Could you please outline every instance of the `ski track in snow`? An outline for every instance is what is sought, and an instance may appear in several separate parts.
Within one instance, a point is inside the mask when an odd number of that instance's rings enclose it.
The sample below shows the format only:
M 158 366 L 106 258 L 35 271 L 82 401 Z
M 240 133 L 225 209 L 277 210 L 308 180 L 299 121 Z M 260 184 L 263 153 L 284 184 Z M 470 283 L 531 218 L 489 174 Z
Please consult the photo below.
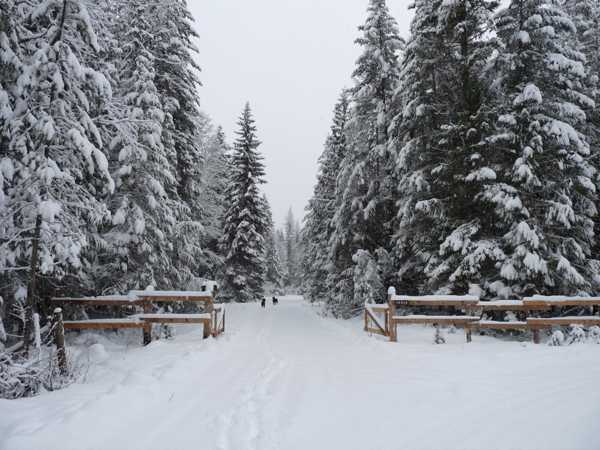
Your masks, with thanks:
M 600 345 L 580 345 L 558 348 L 480 336 L 467 346 L 462 330 L 447 335 L 447 345 L 432 345 L 434 329 L 416 326 L 399 328 L 399 344 L 363 334 L 361 321 L 337 321 L 318 316 L 315 309 L 298 298 L 287 298 L 263 311 L 258 305 L 231 305 L 228 310 L 228 329 L 222 337 L 203 341 L 198 327 L 178 328 L 175 340 L 157 341 L 145 348 L 106 344 L 110 358 L 92 363 L 84 380 L 64 390 L 47 393 L 35 398 L 0 402 L 0 450 L 303 450 L 310 449 L 427 450 L 598 450 L 600 414 Z

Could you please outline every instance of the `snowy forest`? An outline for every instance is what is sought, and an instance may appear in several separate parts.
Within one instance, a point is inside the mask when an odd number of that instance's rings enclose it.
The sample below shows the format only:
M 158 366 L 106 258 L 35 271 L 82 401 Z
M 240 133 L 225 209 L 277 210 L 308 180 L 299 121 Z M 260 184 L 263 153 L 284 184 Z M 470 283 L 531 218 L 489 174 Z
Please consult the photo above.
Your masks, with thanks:
M 597 450 L 600 393 L 600 0 L 204 0 L 0 0 L 0 450 L 161 449 L 282 450 L 445 449 Z
M 357 315 L 365 301 L 384 302 L 387 286 L 395 286 L 405 294 L 474 294 L 486 299 L 511 299 L 533 294 L 585 295 L 599 292 L 600 272 L 599 258 L 598 175 L 600 144 L 600 3 L 596 0 L 515 0 L 509 1 L 471 0 L 465 1 L 415 0 L 412 5 L 414 16 L 407 39 L 402 38 L 384 0 L 372 0 L 357 43 L 362 52 L 352 75 L 355 84 L 341 93 L 321 158 L 317 185 L 307 210 L 304 232 L 305 255 L 303 260 L 306 294 L 313 301 L 325 301 L 328 312 L 340 317 Z
M 197 64 L 193 19 L 184 0 L 160 1 L 0 0 L 0 350 L 5 345 L 14 350 L 27 347 L 51 310 L 48 299 L 58 295 L 107 295 L 138 289 L 184 289 L 198 285 L 198 279 L 220 280 L 222 301 L 256 301 L 264 294 L 264 287 L 277 294 L 300 285 L 300 225 L 290 212 L 284 229 L 276 231 L 267 200 L 260 189 L 265 173 L 254 119 L 249 104 L 241 112 L 234 143 L 228 144 L 225 134 L 199 106 L 200 70 Z

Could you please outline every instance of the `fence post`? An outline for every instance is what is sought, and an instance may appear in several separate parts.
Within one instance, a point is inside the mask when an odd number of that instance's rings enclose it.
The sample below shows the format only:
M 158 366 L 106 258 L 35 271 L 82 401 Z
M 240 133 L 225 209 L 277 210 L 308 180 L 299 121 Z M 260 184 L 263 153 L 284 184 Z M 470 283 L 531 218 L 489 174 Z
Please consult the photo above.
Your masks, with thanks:
M 143 328 L 143 345 L 145 346 L 149 345 L 152 341 L 152 324 L 149 322 L 145 322 Z M 146 299 L 143 303 L 143 313 L 150 313 L 152 309 L 151 303 Z
M 59 370 L 62 375 L 66 375 L 68 371 L 67 364 L 66 352 L 65 348 L 64 327 L 62 309 L 57 307 L 54 311 L 53 317 L 54 327 L 55 327 L 54 334 L 55 343 L 57 350 L 57 354 Z
M 531 331 L 533 331 L 533 341 L 535 344 L 539 344 L 540 342 L 540 330 L 539 328 L 535 328 Z
M 388 292 L 388 316 L 389 336 L 391 342 L 397 342 L 396 326 L 394 318 L 396 312 L 395 305 L 393 298 L 396 294 L 396 289 L 393 287 L 389 287 Z
M 210 299 L 207 303 L 206 309 L 210 316 L 210 320 L 204 323 L 203 339 L 205 339 L 213 335 L 213 321 L 216 320 L 216 316 L 213 301 L 212 294 Z

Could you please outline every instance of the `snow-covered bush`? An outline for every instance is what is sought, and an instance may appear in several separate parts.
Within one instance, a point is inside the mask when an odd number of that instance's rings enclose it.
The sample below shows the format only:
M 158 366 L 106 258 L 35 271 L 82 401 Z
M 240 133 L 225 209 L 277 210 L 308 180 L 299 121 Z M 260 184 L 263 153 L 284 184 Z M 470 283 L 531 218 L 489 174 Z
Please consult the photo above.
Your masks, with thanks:
M 598 344 L 600 344 L 600 327 L 598 326 L 594 326 L 589 329 L 588 336 L 588 342 Z
M 38 357 L 26 359 L 18 355 L 10 354 L 7 352 L 0 353 L 0 398 L 11 399 L 34 396 L 38 394 L 44 389 L 50 391 L 60 389 L 70 384 L 77 378 L 79 371 L 72 370 L 66 375 L 61 374 L 57 363 L 56 352 L 45 347 L 43 357 Z
M 436 344 L 445 344 L 446 342 L 445 337 L 444 337 L 440 327 L 436 327 L 435 329 L 434 342 Z
M 560 330 L 555 330 L 557 331 L 554 331 L 548 344 L 550 346 L 563 346 L 565 343 L 565 337 L 564 333 Z
M 354 294 L 355 304 L 372 303 L 376 303 L 376 300 L 381 297 L 384 291 L 384 287 L 379 275 L 377 264 L 375 260 L 367 250 L 358 250 L 353 257 L 353 262 L 355 263 L 354 272 Z
M 12 399 L 36 395 L 39 391 L 42 384 L 40 374 L 38 369 L 34 367 L 27 367 L 27 365 L 14 359 L 8 353 L 2 353 L 0 356 L 0 398 L 8 399 Z
M 584 343 L 586 340 L 586 333 L 582 326 L 576 325 L 572 325 L 569 329 L 567 335 L 568 343 L 569 345 L 577 343 Z
M 561 346 L 582 343 L 600 344 L 600 327 L 596 326 L 591 327 L 586 331 L 582 326 L 576 325 L 572 325 L 566 333 L 566 334 L 559 330 L 554 331 L 548 345 L 553 346 Z

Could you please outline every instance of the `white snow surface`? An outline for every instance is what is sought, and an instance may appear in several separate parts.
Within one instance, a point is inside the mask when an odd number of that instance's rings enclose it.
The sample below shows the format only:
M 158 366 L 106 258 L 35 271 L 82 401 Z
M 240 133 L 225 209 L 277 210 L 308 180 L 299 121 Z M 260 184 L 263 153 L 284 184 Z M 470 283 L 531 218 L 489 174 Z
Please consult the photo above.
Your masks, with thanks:
M 116 339 L 114 333 L 69 335 L 70 350 L 88 363 L 83 380 L 61 391 L 48 392 L 34 398 L 10 401 L 0 400 L 0 450 L 166 450 L 304 450 L 309 449 L 372 450 L 481 450 L 597 450 L 598 442 L 597 426 L 600 421 L 600 345 L 584 344 L 558 347 L 480 336 L 467 345 L 463 332 L 447 333 L 445 345 L 433 345 L 433 327 L 414 326 L 398 327 L 398 344 L 362 332 L 362 319 L 343 322 L 319 316 L 317 309 L 296 298 L 285 297 L 278 306 L 264 309 L 255 304 L 229 306 L 228 331 L 219 338 L 203 340 L 197 329 L 175 327 L 175 339 L 155 341 L 149 347 L 140 347 L 140 330 L 132 330 L 129 346 Z
M 553 302 L 576 301 L 581 301 L 585 302 L 596 303 L 600 302 L 600 297 L 579 297 L 557 296 L 551 296 L 535 295 L 531 297 L 527 297 L 522 300 L 527 301 L 538 301 Z
M 101 300 L 102 301 L 109 302 L 114 300 L 116 302 L 128 301 L 135 302 L 140 299 L 134 295 L 129 294 L 127 295 L 108 295 L 104 296 L 86 297 L 78 298 L 79 301 L 88 301 L 92 302 Z
M 140 321 L 134 316 L 130 316 L 129 318 L 118 318 L 96 319 L 75 320 L 71 321 L 64 321 L 65 324 L 74 324 L 74 323 L 78 324 L 82 323 L 97 324 L 101 324 L 124 323 L 128 323 L 132 322 L 137 323 Z
M 208 313 L 198 314 L 182 314 L 168 313 L 160 314 L 158 313 L 152 314 L 138 314 L 131 317 L 143 320 L 146 319 L 179 319 L 183 320 L 190 319 L 210 319 L 212 315 Z
M 206 291 L 166 291 L 144 290 L 135 290 L 129 292 L 129 295 L 141 297 L 151 297 L 166 296 L 177 297 L 200 296 L 204 297 L 210 295 L 210 292 Z
M 523 306 L 523 302 L 520 300 L 497 300 L 493 301 L 480 301 L 477 305 L 478 307 L 487 306 L 509 307 L 514 306 Z
M 459 303 L 470 302 L 478 302 L 480 297 L 468 295 L 461 296 L 455 295 L 437 295 L 419 296 L 399 295 L 395 295 L 391 297 L 393 301 L 406 301 L 413 300 L 435 302 L 441 301 L 450 302 L 454 301 Z

